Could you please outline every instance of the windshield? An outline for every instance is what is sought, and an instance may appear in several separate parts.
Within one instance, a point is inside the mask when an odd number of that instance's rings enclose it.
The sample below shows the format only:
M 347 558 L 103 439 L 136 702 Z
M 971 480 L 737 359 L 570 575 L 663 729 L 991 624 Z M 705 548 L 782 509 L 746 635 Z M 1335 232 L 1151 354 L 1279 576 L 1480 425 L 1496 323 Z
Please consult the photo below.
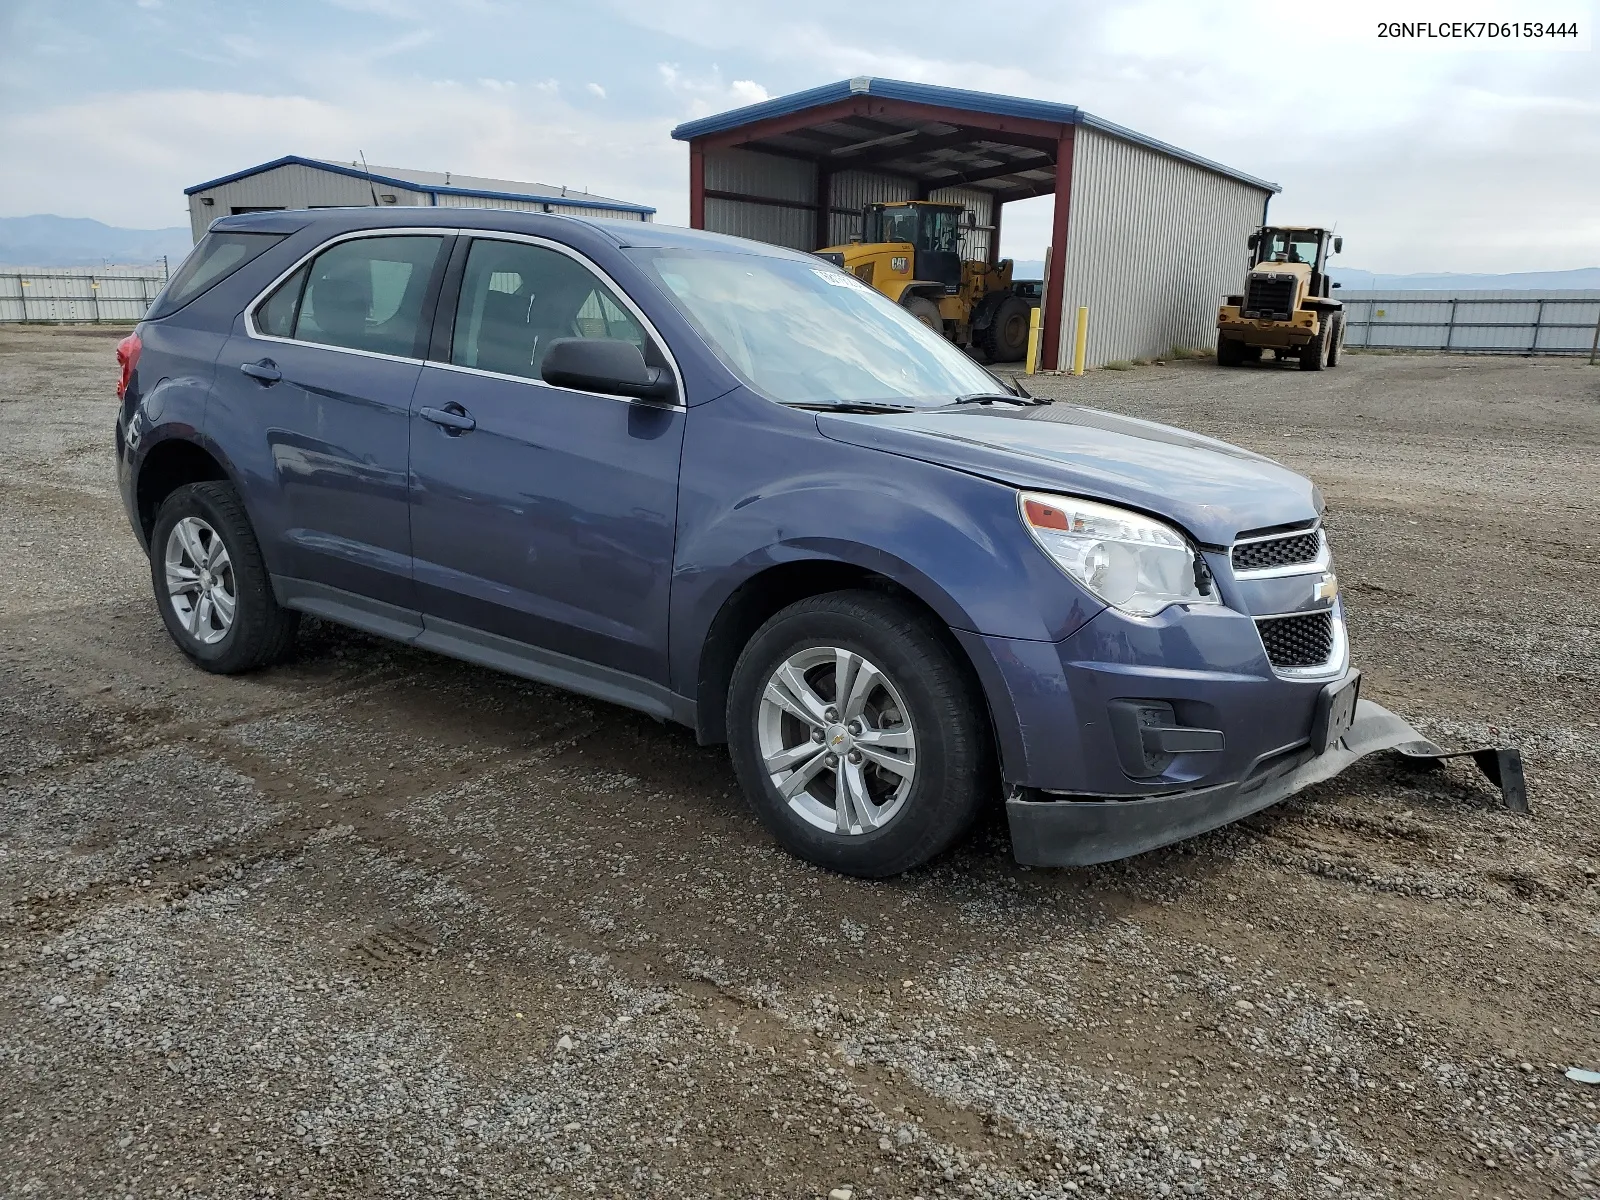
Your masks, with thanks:
M 780 403 L 808 405 L 880 403 L 932 408 L 966 395 L 1002 392 L 1001 384 L 959 349 L 873 289 L 825 262 L 695 250 L 637 249 L 630 252 L 657 279 L 725 364 L 756 390 Z
M 1305 231 L 1272 230 L 1264 237 L 1260 261 L 1281 262 L 1300 262 L 1314 265 L 1317 260 L 1318 241 L 1315 234 Z

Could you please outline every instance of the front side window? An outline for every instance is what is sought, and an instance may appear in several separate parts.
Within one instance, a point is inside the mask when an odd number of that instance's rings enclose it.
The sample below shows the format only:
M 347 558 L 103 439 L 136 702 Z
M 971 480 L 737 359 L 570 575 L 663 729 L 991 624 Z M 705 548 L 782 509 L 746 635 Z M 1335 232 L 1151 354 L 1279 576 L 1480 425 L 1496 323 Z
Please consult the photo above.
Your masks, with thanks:
M 255 312 L 256 326 L 263 334 L 402 357 L 421 357 L 425 332 L 422 320 L 430 281 L 444 241 L 442 237 L 399 235 L 356 239 L 335 244 L 285 280 Z
M 1002 385 L 954 345 L 921 324 L 904 309 L 842 271 L 816 261 L 710 251 L 640 248 L 629 252 L 652 274 L 722 360 L 756 390 L 779 402 L 806 405 L 874 402 L 933 407 L 967 395 L 996 393 Z
M 468 255 L 455 320 L 450 362 L 457 365 L 528 378 L 539 378 L 544 355 L 554 340 L 574 337 L 622 339 L 639 346 L 647 358 L 662 365 L 639 324 L 607 286 L 581 263 L 558 251 L 526 243 L 481 239 L 474 241 Z

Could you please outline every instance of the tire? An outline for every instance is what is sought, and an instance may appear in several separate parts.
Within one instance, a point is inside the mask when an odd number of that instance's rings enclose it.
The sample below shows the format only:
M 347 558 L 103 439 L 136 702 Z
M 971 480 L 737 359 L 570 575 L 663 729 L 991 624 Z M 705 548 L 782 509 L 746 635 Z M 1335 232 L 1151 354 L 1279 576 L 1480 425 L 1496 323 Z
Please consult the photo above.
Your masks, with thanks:
M 841 591 L 804 599 L 775 614 L 751 639 L 735 664 L 727 704 L 727 730 L 734 771 L 757 816 L 782 845 L 805 861 L 857 877 L 884 878 L 917 867 L 950 847 L 968 828 L 994 789 L 993 751 L 984 697 L 937 622 L 896 600 L 868 591 Z M 855 707 L 833 708 L 843 651 L 848 695 Z M 854 721 L 868 751 L 859 752 L 848 722 Z M 768 757 L 785 757 L 787 769 L 770 770 Z M 773 775 L 794 786 L 786 798 Z M 886 758 L 902 764 L 894 770 L 878 765 Z M 850 785 L 841 806 L 840 780 Z M 890 739 L 872 747 L 865 737 Z
M 1243 361 L 1245 348 L 1242 342 L 1237 339 L 1219 335 L 1216 351 L 1216 362 L 1219 367 L 1232 367 L 1240 365 Z
M 925 296 L 913 295 L 902 299 L 902 306 L 920 322 L 942 336 L 944 331 L 943 321 L 937 305 Z
M 1259 346 L 1241 346 L 1241 355 L 1242 361 L 1252 363 L 1258 363 L 1262 360 L 1263 354 L 1263 348 Z
M 1031 307 L 1024 299 L 1013 295 L 1001 301 L 989 326 L 980 333 L 980 345 L 992 362 L 1013 362 L 1023 360 L 1027 352 Z
M 1328 360 L 1328 348 L 1332 319 L 1328 318 L 1319 321 L 1318 331 L 1311 341 L 1299 351 L 1299 366 L 1302 371 L 1321 371 Z
M 1332 368 L 1339 364 L 1344 336 L 1344 320 L 1342 313 L 1331 318 L 1332 329 L 1327 359 L 1327 367 Z
M 150 542 L 151 577 L 158 610 L 173 642 L 197 665 L 211 673 L 236 675 L 280 661 L 291 648 L 300 615 L 277 605 L 258 543 L 235 488 L 226 482 L 203 482 L 176 488 L 159 507 Z M 232 618 L 226 617 L 225 599 L 232 600 Z

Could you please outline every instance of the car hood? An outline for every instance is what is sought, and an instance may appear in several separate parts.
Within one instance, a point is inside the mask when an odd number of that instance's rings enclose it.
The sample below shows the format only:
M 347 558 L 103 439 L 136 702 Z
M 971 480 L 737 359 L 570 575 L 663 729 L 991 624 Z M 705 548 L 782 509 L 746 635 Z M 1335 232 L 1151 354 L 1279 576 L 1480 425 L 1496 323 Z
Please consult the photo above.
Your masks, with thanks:
M 1311 520 L 1321 514 L 1322 498 L 1313 482 L 1259 454 L 1179 429 L 1107 412 L 1057 403 L 1048 409 L 989 406 L 902 414 L 818 413 L 818 426 L 824 437 L 938 464 L 1020 487 L 1054 491 L 1126 505 L 1174 521 L 1200 543 L 1225 547 L 1242 531 Z

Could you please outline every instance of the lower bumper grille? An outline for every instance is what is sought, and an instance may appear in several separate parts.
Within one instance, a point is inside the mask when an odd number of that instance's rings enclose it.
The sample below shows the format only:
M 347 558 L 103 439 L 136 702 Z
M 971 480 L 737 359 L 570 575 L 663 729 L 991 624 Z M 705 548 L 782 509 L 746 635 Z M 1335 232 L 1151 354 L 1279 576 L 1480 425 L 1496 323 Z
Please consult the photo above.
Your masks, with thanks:
M 1322 611 L 1258 619 L 1256 625 L 1269 660 L 1275 668 L 1283 669 L 1320 667 L 1327 664 L 1333 655 L 1335 644 L 1334 618 L 1331 609 Z

